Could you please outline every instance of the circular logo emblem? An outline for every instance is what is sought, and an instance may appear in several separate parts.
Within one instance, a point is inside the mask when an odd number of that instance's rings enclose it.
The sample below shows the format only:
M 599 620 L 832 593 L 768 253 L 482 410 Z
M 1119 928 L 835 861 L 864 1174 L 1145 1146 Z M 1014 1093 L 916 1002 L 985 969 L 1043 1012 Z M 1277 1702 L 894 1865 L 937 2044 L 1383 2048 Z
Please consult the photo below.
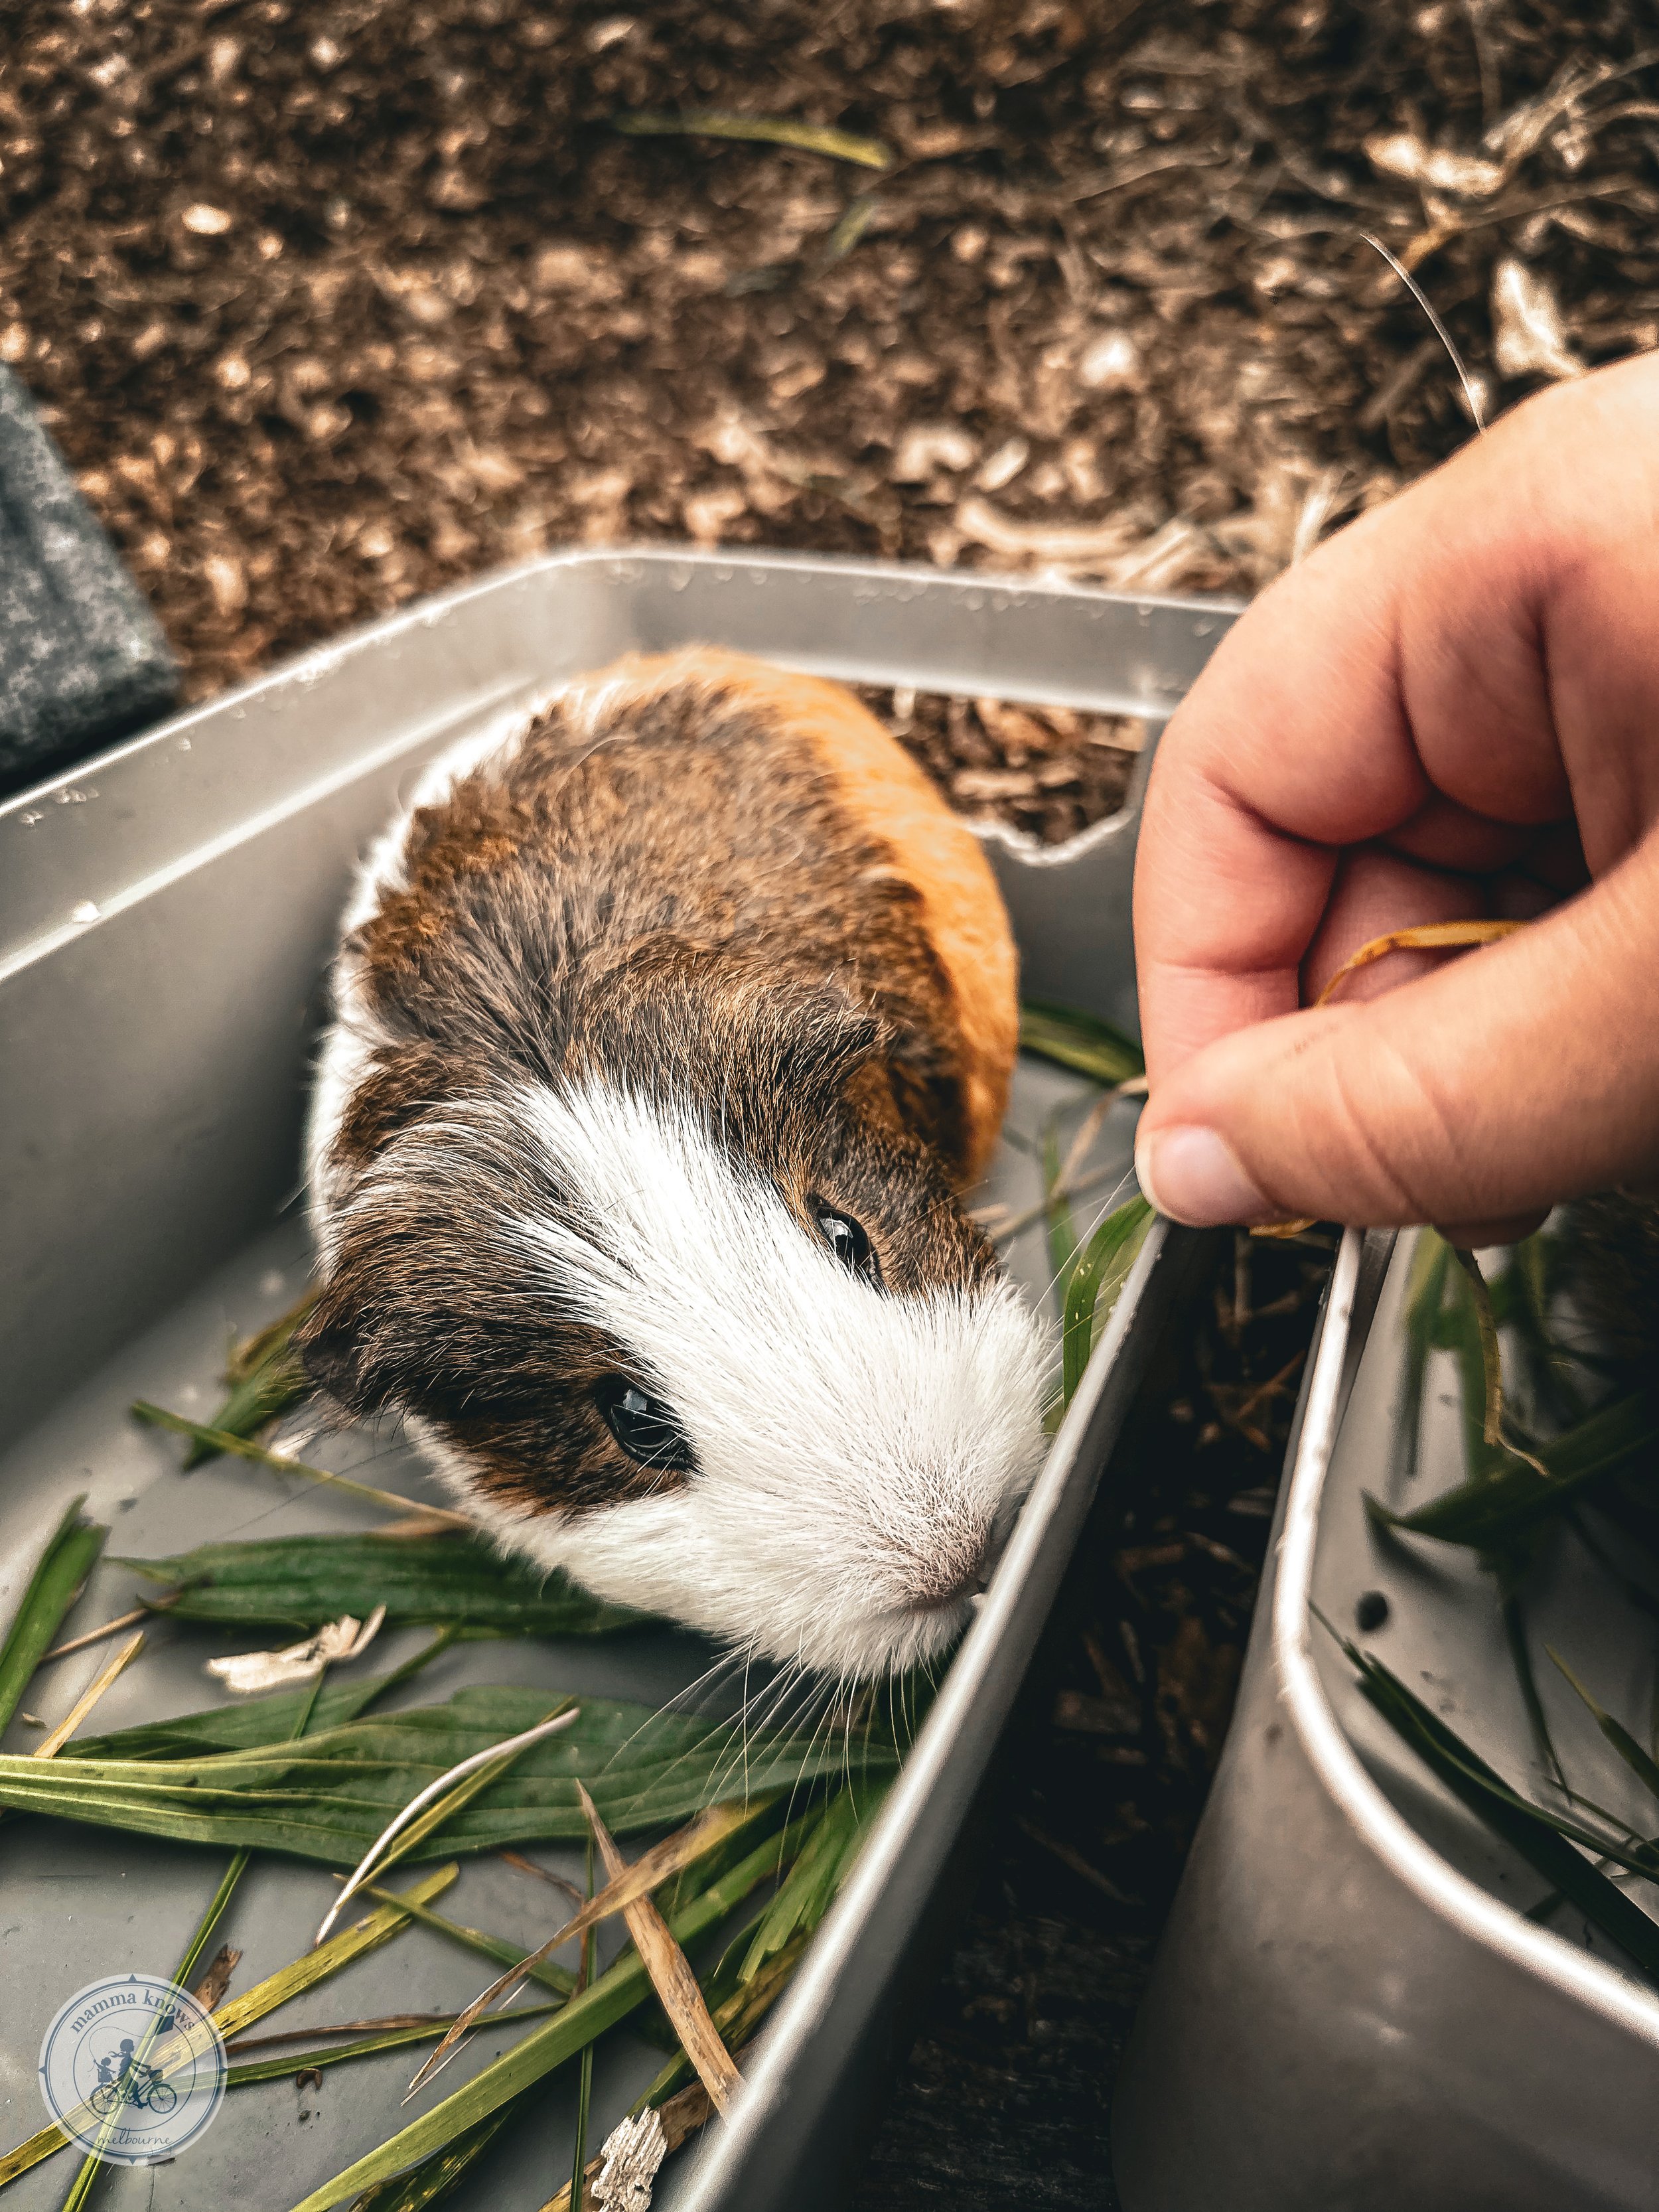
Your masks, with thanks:
M 39 2073 L 44 2100 L 58 2126 L 85 2149 L 112 2162 L 138 2166 L 175 2156 L 199 2136 L 216 2115 L 224 2092 L 228 2064 L 222 2039 L 210 2016 L 185 1990 L 156 1976 L 132 1975 L 95 1981 L 64 2003 L 48 2027 L 41 2046 Z

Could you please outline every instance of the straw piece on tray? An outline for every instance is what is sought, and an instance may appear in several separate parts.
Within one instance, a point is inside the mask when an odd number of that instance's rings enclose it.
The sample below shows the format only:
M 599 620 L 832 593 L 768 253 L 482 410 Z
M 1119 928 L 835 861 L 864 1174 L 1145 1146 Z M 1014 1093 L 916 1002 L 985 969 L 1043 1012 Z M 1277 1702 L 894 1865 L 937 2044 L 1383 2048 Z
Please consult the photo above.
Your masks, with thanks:
M 367 1881 L 414 1843 L 416 1830 L 425 1832 L 495 1778 L 524 1748 L 572 1724 L 580 1716 L 580 1707 L 573 1705 L 521 1733 L 460 1761 L 416 1795 L 380 1832 L 355 1869 L 324 1918 L 313 1942 L 313 1948 L 324 1942 L 349 1900 Z M 418 1819 L 430 1806 L 434 1811 L 425 1824 Z M 456 1802 L 436 1805 L 447 1795 Z M 401 1838 L 401 1850 L 394 1854 L 391 1847 Z
M 694 1973 L 657 1906 L 643 1896 L 623 1906 L 623 1918 L 659 1997 L 716 2110 L 725 2114 L 742 2079 L 714 2023 Z M 615 1882 L 629 1870 L 627 1864 L 584 1786 L 578 1781 L 578 1792 L 609 1877 Z
M 410 2095 L 446 2063 L 454 2046 L 489 2008 L 560 1948 L 614 1913 L 623 1911 L 690 1864 L 754 1814 L 754 1806 L 735 1803 L 712 1808 L 684 1828 L 654 1845 L 582 1906 L 565 1925 L 492 1983 L 458 2016 L 452 2029 L 410 2081 Z
M 143 1630 L 136 1632 L 108 1661 L 69 1712 L 33 1751 L 31 1756 L 40 1760 L 52 1758 L 97 1705 L 110 1686 L 142 1650 L 145 1640 Z

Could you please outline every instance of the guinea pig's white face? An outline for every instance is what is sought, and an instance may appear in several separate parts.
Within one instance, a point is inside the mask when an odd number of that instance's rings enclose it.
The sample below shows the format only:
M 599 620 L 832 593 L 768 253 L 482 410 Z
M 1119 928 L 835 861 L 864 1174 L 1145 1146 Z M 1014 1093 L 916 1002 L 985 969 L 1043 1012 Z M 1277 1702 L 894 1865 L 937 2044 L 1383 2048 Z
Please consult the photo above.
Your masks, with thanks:
M 957 1636 L 1041 1458 L 1045 1345 L 1042 1328 L 1005 1279 L 899 1293 L 881 1287 L 840 1231 L 813 1234 L 772 1185 L 732 1160 L 695 1115 L 596 1085 L 568 1091 L 526 1086 L 509 1102 L 512 1122 L 542 1150 L 568 1195 L 557 1210 L 528 1210 L 498 1225 L 515 1248 L 519 1280 L 542 1280 L 560 1307 L 622 1346 L 638 1389 L 610 1415 L 612 1428 L 677 1471 L 659 1490 L 572 1512 L 527 1510 L 474 1481 L 461 1452 L 434 1451 L 452 1485 L 512 1549 L 569 1573 L 602 1597 L 675 1618 L 757 1654 L 853 1676 L 876 1674 L 925 1661 Z

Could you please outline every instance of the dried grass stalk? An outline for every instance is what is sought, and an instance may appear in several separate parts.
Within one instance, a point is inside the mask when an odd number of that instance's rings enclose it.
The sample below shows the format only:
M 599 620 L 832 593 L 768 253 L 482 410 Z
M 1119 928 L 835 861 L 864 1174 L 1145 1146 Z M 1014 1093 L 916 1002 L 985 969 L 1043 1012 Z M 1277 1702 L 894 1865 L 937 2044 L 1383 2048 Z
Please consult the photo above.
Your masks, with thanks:
M 700 1857 L 755 1815 L 756 1807 L 740 1802 L 712 1808 L 681 1830 L 656 1844 L 584 1905 L 571 1919 L 543 1944 L 515 1963 L 478 1996 L 457 2018 L 452 2029 L 410 2081 L 410 2094 L 446 2063 L 455 2045 L 504 1994 L 532 1973 L 559 1948 L 581 1936 L 608 1917 L 625 1910 Z
M 694 1973 L 659 1910 L 648 1898 L 640 1897 L 623 1908 L 625 1923 L 658 1996 L 715 2108 L 724 2116 L 742 2079 L 714 2025 Z M 628 1866 L 584 1787 L 578 1784 L 581 1801 L 608 1875 L 614 1883 L 627 1874 Z
M 109 1687 L 138 1655 L 145 1641 L 144 1632 L 140 1629 L 108 1661 L 63 1720 L 47 1735 L 32 1754 L 37 1760 L 52 1758 L 99 1703 Z

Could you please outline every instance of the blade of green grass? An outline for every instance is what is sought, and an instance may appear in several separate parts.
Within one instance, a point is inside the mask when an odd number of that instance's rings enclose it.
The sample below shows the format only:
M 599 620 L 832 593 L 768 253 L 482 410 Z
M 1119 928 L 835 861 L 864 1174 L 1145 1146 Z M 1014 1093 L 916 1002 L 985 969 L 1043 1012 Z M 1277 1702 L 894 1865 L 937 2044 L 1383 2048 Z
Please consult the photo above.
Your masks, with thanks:
M 495 1635 L 595 1635 L 637 1626 L 643 1616 L 592 1598 L 562 1576 L 505 1559 L 490 1545 L 458 1533 L 407 1538 L 371 1534 L 301 1536 L 204 1545 L 189 1553 L 155 1559 L 121 1559 L 113 1562 L 179 1595 L 167 1600 L 168 1618 L 232 1626 L 316 1629 L 349 1613 L 361 1620 L 384 1602 L 387 1626 L 456 1625 Z
M 1545 1401 L 1556 1417 L 1570 1423 L 1582 1419 L 1588 1409 L 1573 1371 L 1573 1358 L 1553 1340 L 1550 1329 L 1552 1252 L 1560 1240 L 1540 1232 L 1510 1248 L 1508 1266 L 1493 1286 L 1494 1306 L 1514 1331 L 1527 1367 L 1534 1400 Z
M 534 1972 L 578 1935 L 583 1936 L 634 1898 L 646 1895 L 696 1868 L 695 1886 L 701 1887 L 750 1850 L 779 1808 L 779 1799 L 767 1798 L 714 1806 L 642 1854 L 619 1884 L 608 1884 L 596 1899 L 591 1892 L 586 1904 L 532 1951 L 513 1957 L 507 1969 L 459 2014 L 455 2028 L 416 2075 L 410 2085 L 411 2093 L 447 2063 L 452 2048 L 521 1978 Z
M 188 1943 L 173 1978 L 175 1984 L 189 1989 L 198 1964 L 251 1862 L 252 1851 L 245 1846 L 235 1853 Z M 104 2161 L 101 2153 L 119 2118 L 118 2110 L 101 2127 L 66 2199 L 62 2212 L 80 2212 L 89 2200 Z M 325 1665 L 305 1687 L 289 1732 L 292 1741 L 304 1736 L 313 1719 L 327 1670 Z M 137 2055 L 141 2063 L 147 2056 L 159 2026 L 147 2034 Z
M 702 1982 L 706 2000 L 718 2022 L 730 2015 L 732 1999 L 756 1980 L 769 1977 L 777 1957 L 793 1953 L 817 1927 L 857 1857 L 858 1846 L 891 1784 L 884 1783 L 872 1790 L 860 1784 L 831 1796 L 806 1820 L 793 1869 L 761 1913 L 732 1938 Z M 647 2023 L 640 2023 L 640 2032 L 674 2050 L 675 2039 L 671 2028 L 659 2039 Z
M 1069 1280 L 1065 1302 L 1062 1346 L 1062 1395 L 1068 1405 L 1081 1381 L 1092 1352 L 1097 1315 L 1109 1313 L 1128 1275 L 1153 1215 L 1146 1200 L 1136 1196 L 1106 1218 L 1094 1231 Z
M 1482 1445 L 1488 1458 L 1489 1469 L 1496 1467 L 1502 1447 L 1502 1428 L 1504 1410 L 1501 1349 L 1490 1291 L 1474 1252 L 1454 1245 L 1453 1256 L 1466 1281 L 1473 1307 L 1480 1357 L 1480 1402 Z
M 1384 1720 L 1464 1804 L 1609 1937 L 1650 1978 L 1659 1982 L 1659 1926 L 1573 1847 L 1574 1842 L 1628 1867 L 1632 1860 L 1601 1838 L 1530 1804 L 1516 1792 L 1380 1662 L 1340 1638 L 1345 1651 L 1358 1670 L 1362 1692 Z M 1659 1854 L 1649 1853 L 1650 1866 L 1633 1869 L 1659 1878 Z
M 526 2096 L 505 2105 L 412 2170 L 363 2192 L 352 2205 L 350 2212 L 424 2212 L 452 2192 L 504 2127 L 530 2100 Z
M 186 1842 L 262 1847 L 354 1868 L 396 1813 L 464 1759 L 534 1725 L 546 1711 L 546 1693 L 520 1686 L 471 1686 L 439 1705 L 361 1718 L 293 1742 L 179 1759 L 120 1760 L 0 1755 L 0 1804 Z M 579 1838 L 585 1830 L 577 1784 L 589 1785 L 608 1826 L 621 1834 L 677 1825 L 726 1794 L 734 1760 L 730 1723 L 612 1700 L 584 1698 L 579 1719 L 567 1731 L 532 1747 L 513 1768 L 416 1850 L 415 1857 L 488 1850 L 541 1838 Z M 896 1770 L 896 1750 L 877 1735 L 833 1743 L 822 1733 L 794 1737 L 761 1732 L 749 1736 L 746 1782 L 755 1798 L 842 1774 L 848 1761 L 873 1778 Z
M 132 1417 L 146 1425 L 158 1427 L 191 1439 L 194 1450 L 187 1466 L 198 1458 L 226 1454 L 319 1486 L 334 1489 L 403 1516 L 418 1516 L 441 1522 L 463 1533 L 479 1534 L 476 1522 L 450 1509 L 427 1504 L 302 1462 L 230 1431 L 198 1423 L 140 1399 L 128 1408 Z
M 638 2006 L 652 1992 L 649 1977 L 637 1953 L 627 1954 L 556 2016 L 398 2134 L 307 2196 L 292 2212 L 325 2212 L 451 2144 L 460 2133 L 495 2112 Z M 685 1906 L 670 1921 L 670 1931 L 683 1948 L 718 1925 L 780 1864 L 780 1840 L 770 1839 Z M 786 1831 L 782 1856 L 788 1857 L 799 1838 Z
M 856 1848 L 887 1792 L 884 1784 L 872 1791 L 845 1788 L 829 1802 L 791 1871 L 761 1920 L 737 1971 L 738 1984 L 750 1983 L 768 1961 L 798 1937 L 817 1928 L 856 1856 Z
M 1145 1063 L 1140 1047 L 1112 1023 L 1053 1002 L 1030 1000 L 1021 1004 L 1019 1048 L 1087 1076 L 1103 1085 L 1114 1086 L 1144 1074 Z
M 532 1746 L 522 1740 L 504 1743 L 499 1753 L 459 1776 L 453 1784 L 396 1832 L 388 1844 L 378 1837 L 368 1856 L 373 1862 L 373 1871 L 381 1874 L 412 1854 L 481 1794 L 503 1778 Z M 574 1725 L 573 1700 L 567 1695 L 531 1727 L 544 1729 L 562 1715 L 570 1713 Z M 363 1876 L 356 1872 L 347 1881 L 340 1903 L 349 1898 Z M 325 1930 L 340 1907 L 337 1905 L 325 1921 Z
M 1052 1292 L 1063 1312 L 1066 1291 L 1078 1257 L 1079 1244 L 1072 1208 L 1061 1184 L 1062 1157 L 1060 1143 L 1059 1114 L 1048 1117 L 1042 1136 L 1042 1169 L 1046 1232 Z
M 454 2016 L 447 2014 L 425 2024 L 382 2031 L 349 2042 L 308 2047 L 266 2059 L 240 2062 L 228 2068 L 226 2087 L 234 2088 L 364 2058 L 438 2039 L 446 2033 Z M 490 2025 L 510 2025 L 543 2019 L 562 2008 L 562 1998 L 558 2003 L 546 2002 L 492 2014 Z
M 0 1733 L 7 1727 L 40 1662 L 53 1644 L 60 1627 L 96 1563 L 108 1532 L 102 1526 L 81 1520 L 84 1493 L 71 1501 L 43 1550 L 0 1648 Z
M 525 1977 L 567 1996 L 574 1990 L 576 1977 L 549 1959 L 525 1966 L 521 1947 L 508 1939 L 495 1936 L 465 1923 L 457 1923 L 423 1905 L 408 1907 L 411 1917 L 422 1925 L 476 1954 L 507 1966 L 520 1967 Z M 397 1895 L 372 1881 L 365 1885 L 364 1894 L 388 1903 Z
M 1547 1771 L 1564 1791 L 1567 1787 L 1565 1774 L 1554 1747 L 1539 1691 L 1532 1662 L 1522 1602 L 1516 1590 L 1504 1589 L 1501 1597 L 1502 1617 L 1507 1645 L 1534 1740 Z
M 1436 1346 L 1453 1352 L 1459 1378 L 1467 1478 L 1471 1481 L 1482 1480 L 1503 1472 L 1504 1459 L 1486 1440 L 1487 1375 L 1481 1323 L 1475 1291 L 1455 1249 L 1451 1251 L 1445 1285 L 1445 1300 L 1436 1322 Z
M 1421 1413 L 1427 1368 L 1443 1302 L 1451 1249 L 1431 1228 L 1419 1231 L 1410 1264 L 1403 1314 L 1406 1358 L 1398 1434 L 1401 1445 L 1401 1474 L 1408 1477 L 1416 1474 L 1420 1443 Z
M 1557 1651 L 1547 1644 L 1548 1656 L 1595 1718 L 1596 1726 L 1620 1759 L 1656 1798 L 1659 1798 L 1659 1765 L 1614 1717 L 1598 1703 Z
M 573 2203 L 579 2204 L 586 2161 L 586 2148 L 592 2095 L 593 2045 L 592 2040 L 584 2046 L 580 2059 L 578 2104 L 570 2187 Z M 578 1991 L 585 1990 L 593 1979 L 595 1934 L 591 1927 L 583 1935 Z M 594 1846 L 591 1832 L 585 1856 L 586 1897 L 590 1903 L 594 1894 Z
M 1538 1457 L 1548 1473 L 1543 1475 L 1528 1462 L 1512 1459 L 1488 1480 L 1476 1477 L 1410 1513 L 1399 1514 L 1368 1495 L 1367 1511 L 1381 1525 L 1489 1552 L 1498 1552 L 1590 1485 L 1618 1473 L 1659 1443 L 1659 1417 L 1641 1394 L 1633 1394 L 1597 1411 L 1540 1448 Z
M 309 1730 L 327 1731 L 355 1718 L 378 1700 L 410 1680 L 458 1639 L 459 1627 L 451 1624 L 439 1630 L 429 1644 L 387 1674 L 352 1683 L 326 1682 L 325 1672 L 301 1687 L 265 1692 L 167 1721 L 139 1724 L 101 1736 L 77 1739 L 75 1755 L 89 1759 L 125 1761 L 237 1750 L 288 1741 Z
M 237 1349 L 226 1368 L 228 1395 L 208 1425 L 212 1430 L 243 1439 L 255 1437 L 260 1430 L 301 1401 L 309 1394 L 310 1383 L 301 1358 L 293 1346 L 293 1336 L 314 1304 L 318 1293 L 313 1289 L 290 1310 Z M 186 1470 L 219 1455 L 222 1449 L 202 1437 L 195 1440 L 183 1463 Z

